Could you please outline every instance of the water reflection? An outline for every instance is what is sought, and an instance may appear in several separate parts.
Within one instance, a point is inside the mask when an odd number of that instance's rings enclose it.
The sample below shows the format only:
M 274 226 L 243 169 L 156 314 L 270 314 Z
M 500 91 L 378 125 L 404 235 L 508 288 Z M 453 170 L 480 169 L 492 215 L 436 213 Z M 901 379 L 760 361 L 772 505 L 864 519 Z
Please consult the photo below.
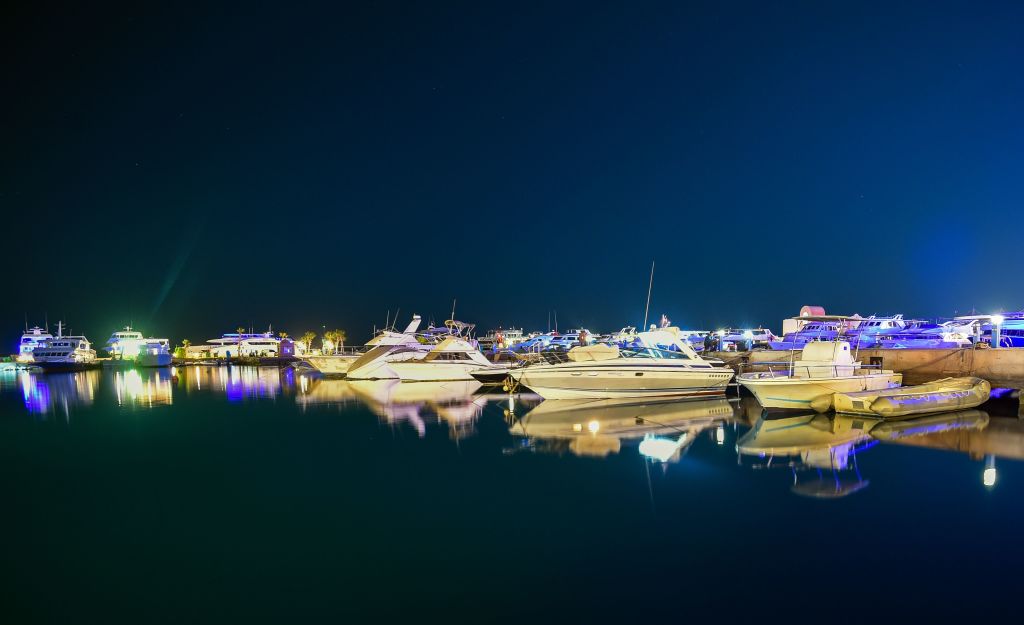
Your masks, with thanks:
M 944 448 L 960 448 L 964 441 L 986 429 L 990 422 L 988 414 L 977 409 L 957 412 L 928 415 L 911 419 L 891 421 L 860 416 L 811 414 L 776 418 L 761 415 L 750 431 L 739 439 L 736 448 L 740 458 L 753 458 L 754 469 L 787 468 L 792 472 L 793 480 L 791 491 L 797 494 L 819 498 L 838 498 L 860 491 L 870 484 L 862 475 L 857 460 L 857 454 L 881 442 Z M 994 472 L 989 474 L 994 483 Z
M 189 365 L 175 368 L 173 373 L 181 378 L 187 391 L 210 391 L 223 393 L 229 401 L 238 402 L 247 399 L 274 399 L 285 391 L 294 389 L 294 370 L 289 368 L 281 369 L 274 367 L 240 366 L 231 365 L 222 366 Z
M 26 372 L 18 372 L 16 379 L 21 391 L 27 411 L 32 414 L 44 416 L 58 411 L 68 418 L 73 407 L 91 405 L 95 399 L 97 385 L 101 375 L 99 371 L 92 370 L 79 372 L 44 375 Z
M 474 434 L 476 420 L 487 401 L 475 397 L 474 392 L 480 388 L 480 384 L 474 381 L 402 383 L 396 380 L 349 381 L 351 391 L 384 422 L 390 425 L 408 424 L 422 437 L 426 435 L 427 426 L 430 421 L 438 424 L 447 423 L 451 438 L 460 439 Z
M 172 372 L 165 369 L 149 369 L 141 371 L 134 369 L 114 372 L 114 387 L 116 399 L 119 406 L 129 405 L 147 407 L 172 404 L 173 396 Z
M 510 424 L 510 432 L 518 438 L 516 449 L 558 454 L 567 453 L 578 456 L 603 457 L 621 452 L 624 441 L 639 440 L 638 452 L 648 458 L 662 462 L 676 462 L 703 431 L 714 428 L 716 440 L 720 435 L 724 442 L 724 429 L 719 432 L 724 420 L 734 418 L 734 406 L 725 399 L 641 402 L 627 399 L 611 400 L 546 400 L 520 418 L 513 418 Z

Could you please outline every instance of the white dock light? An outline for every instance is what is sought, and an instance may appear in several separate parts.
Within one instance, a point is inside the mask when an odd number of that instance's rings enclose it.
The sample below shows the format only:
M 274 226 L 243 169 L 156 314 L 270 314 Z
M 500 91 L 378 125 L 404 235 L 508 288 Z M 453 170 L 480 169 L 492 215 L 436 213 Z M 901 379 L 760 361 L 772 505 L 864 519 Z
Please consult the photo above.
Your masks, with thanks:
M 1005 320 L 1004 316 L 1000 314 L 992 315 L 990 319 L 992 324 L 992 334 L 990 344 L 991 347 L 998 348 L 1001 344 L 1001 326 Z

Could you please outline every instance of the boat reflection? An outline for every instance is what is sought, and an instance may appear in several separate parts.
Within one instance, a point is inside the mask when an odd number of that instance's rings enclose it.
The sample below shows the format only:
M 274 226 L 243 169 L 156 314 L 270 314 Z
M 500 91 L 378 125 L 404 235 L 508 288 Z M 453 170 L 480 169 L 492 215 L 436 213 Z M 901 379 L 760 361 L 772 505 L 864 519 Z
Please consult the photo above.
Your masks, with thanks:
M 869 482 L 862 477 L 857 462 L 858 453 L 881 442 L 967 451 L 978 458 L 989 453 L 994 446 L 984 432 L 991 422 L 988 414 L 979 410 L 965 410 L 898 420 L 886 420 L 860 416 L 812 414 L 781 418 L 759 418 L 752 429 L 737 441 L 737 452 L 741 457 L 755 457 L 754 468 L 786 467 L 793 471 L 792 491 L 797 494 L 819 498 L 835 498 L 848 495 L 867 487 Z M 1024 457 L 1024 428 L 1020 428 L 1016 441 L 1016 451 Z M 800 479 L 808 474 L 812 475 L 810 480 Z
M 17 376 L 18 383 L 21 388 L 25 406 L 29 413 L 43 416 L 59 411 L 68 417 L 73 406 L 87 406 L 94 403 L 97 385 L 101 375 L 97 369 L 70 373 L 58 373 L 46 375 L 20 371 Z
M 475 423 L 488 401 L 487 397 L 473 394 L 482 386 L 476 381 L 423 382 L 410 383 L 397 380 L 348 380 L 310 377 L 300 375 L 296 402 L 306 408 L 317 405 L 333 405 L 341 407 L 357 402 L 366 406 L 384 423 L 390 426 L 406 424 L 412 427 L 420 437 L 424 437 L 430 425 L 447 424 L 449 435 L 454 439 L 461 439 L 475 433 Z
M 244 366 L 229 365 L 221 366 L 188 365 L 174 368 L 172 374 L 177 375 L 187 392 L 198 391 L 223 392 L 229 401 L 236 402 L 248 399 L 273 399 L 294 386 L 294 370 L 274 367 Z
M 869 482 L 862 477 L 856 459 L 856 453 L 878 443 L 870 437 L 869 431 L 881 421 L 857 416 L 811 414 L 773 418 L 759 417 L 752 428 L 738 440 L 736 448 L 742 462 L 744 457 L 754 457 L 753 468 L 762 469 L 785 467 L 792 471 L 793 480 L 791 491 L 797 494 L 817 498 L 838 498 L 857 492 L 868 486 Z M 811 480 L 803 479 L 809 473 Z
M 173 394 L 172 372 L 166 369 L 148 369 L 141 371 L 134 369 L 113 372 L 116 401 L 120 407 L 125 405 L 147 407 L 172 404 Z
M 510 433 L 519 440 L 514 451 L 529 451 L 560 454 L 567 453 L 578 456 L 603 457 L 621 452 L 624 441 L 639 440 L 638 450 L 641 455 L 660 462 L 676 462 L 701 432 L 719 425 L 734 416 L 734 407 L 727 399 L 720 398 L 703 400 L 638 401 L 634 399 L 570 400 L 547 400 L 520 418 L 514 418 L 510 424 Z M 724 437 L 724 431 L 716 432 L 716 437 Z

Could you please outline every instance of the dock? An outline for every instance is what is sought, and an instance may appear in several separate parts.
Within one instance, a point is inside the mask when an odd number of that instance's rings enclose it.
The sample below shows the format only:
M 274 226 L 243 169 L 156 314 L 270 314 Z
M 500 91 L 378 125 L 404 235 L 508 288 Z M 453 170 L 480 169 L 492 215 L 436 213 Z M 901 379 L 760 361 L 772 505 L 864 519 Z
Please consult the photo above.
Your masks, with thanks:
M 947 377 L 975 376 L 989 381 L 993 388 L 1024 389 L 1024 348 L 987 348 L 965 347 L 948 349 L 859 349 L 854 357 L 865 365 L 877 366 L 904 374 L 904 385 L 920 384 Z M 745 371 L 767 370 L 769 363 L 787 362 L 791 360 L 801 360 L 800 350 L 755 350 L 747 352 L 709 352 L 705 357 L 719 358 L 739 373 L 741 367 Z M 1018 416 L 1024 419 L 1024 402 Z

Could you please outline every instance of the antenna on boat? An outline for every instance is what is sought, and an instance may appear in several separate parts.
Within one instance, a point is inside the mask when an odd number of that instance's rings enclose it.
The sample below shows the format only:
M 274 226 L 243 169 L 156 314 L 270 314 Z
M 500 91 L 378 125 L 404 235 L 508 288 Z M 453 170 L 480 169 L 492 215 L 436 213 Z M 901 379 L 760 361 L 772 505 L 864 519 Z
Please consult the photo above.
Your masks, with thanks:
M 649 283 L 649 288 L 647 296 L 647 300 L 645 308 L 645 313 L 644 322 L 642 327 L 642 331 L 647 331 L 647 325 L 650 301 L 653 284 L 653 279 L 655 262 L 652 258 L 652 260 Z
M 397 318 L 398 317 L 400 312 L 400 308 L 398 308 L 396 312 L 396 316 L 391 320 L 391 329 L 392 331 L 396 331 Z
M 386 322 L 384 328 L 385 330 L 389 328 L 390 326 L 390 310 L 388 309 L 386 313 Z
M 557 310 L 555 310 L 554 313 L 554 323 L 555 328 L 554 330 L 556 334 L 558 332 L 557 315 Z
M 551 331 L 551 311 L 549 310 L 547 314 L 547 332 L 550 333 Z
M 451 315 L 450 319 L 453 320 L 455 319 L 455 313 L 456 303 L 457 299 L 453 298 L 453 302 Z

